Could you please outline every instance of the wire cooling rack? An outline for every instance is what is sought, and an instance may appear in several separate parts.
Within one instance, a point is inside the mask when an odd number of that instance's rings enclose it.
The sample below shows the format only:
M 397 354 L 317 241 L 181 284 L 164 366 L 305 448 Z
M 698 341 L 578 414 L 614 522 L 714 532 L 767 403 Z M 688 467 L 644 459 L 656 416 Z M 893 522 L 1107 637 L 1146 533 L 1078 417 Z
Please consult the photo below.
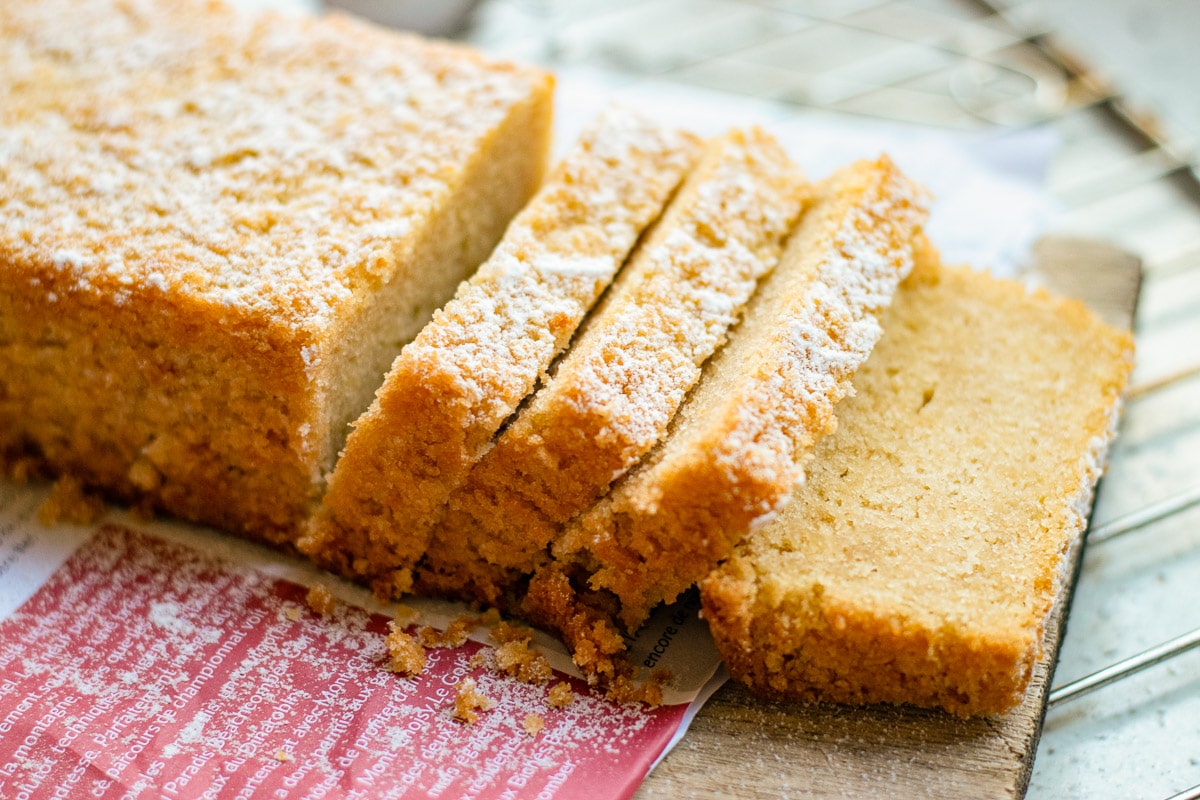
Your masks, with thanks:
M 791 105 L 967 131 L 1009 126 L 1048 126 L 1063 142 L 1048 181 L 1063 210 L 1055 231 L 1105 238 L 1141 256 L 1144 267 L 1143 295 L 1137 323 L 1138 363 L 1118 442 L 1097 505 L 1028 796 L 1200 798 L 1200 197 L 1196 152 L 1067 50 L 1038 12 L 1039 3 L 963 0 L 640 0 L 491 0 L 480 8 L 466 37 L 496 52 L 558 66 L 595 68 L 747 95 Z

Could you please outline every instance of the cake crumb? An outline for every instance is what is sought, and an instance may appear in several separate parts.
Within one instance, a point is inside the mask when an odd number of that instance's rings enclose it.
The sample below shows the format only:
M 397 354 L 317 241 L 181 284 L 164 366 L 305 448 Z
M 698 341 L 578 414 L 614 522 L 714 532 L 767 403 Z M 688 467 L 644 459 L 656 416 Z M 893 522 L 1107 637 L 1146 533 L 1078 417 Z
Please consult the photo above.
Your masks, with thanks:
M 34 480 L 45 478 L 46 476 L 42 466 L 37 459 L 29 457 L 14 457 L 6 463 L 8 477 L 14 484 L 25 485 Z
M 396 606 L 393 616 L 393 620 L 395 624 L 401 627 L 407 627 L 415 623 L 420 619 L 421 613 L 417 610 L 409 606 L 401 604 Z
M 104 501 L 97 496 L 87 493 L 79 479 L 73 476 L 66 475 L 59 478 L 54 484 L 50 495 L 38 510 L 38 521 L 46 527 L 63 522 L 79 525 L 89 525 L 99 520 L 105 509 Z
M 545 725 L 545 720 L 541 715 L 534 713 L 530 713 L 525 716 L 523 720 L 522 725 L 526 733 L 531 737 L 535 737 L 541 732 Z
M 478 719 L 478 712 L 491 710 L 495 705 L 494 701 L 478 691 L 475 680 L 469 677 L 465 677 L 457 685 L 457 691 L 454 704 L 453 717 L 460 722 L 470 725 L 475 723 Z
M 568 682 L 563 681 L 554 685 L 549 691 L 547 699 L 548 705 L 554 708 L 563 708 L 573 703 L 575 699 L 575 695 Z
M 429 626 L 425 626 L 419 629 L 417 634 L 421 644 L 428 648 L 456 648 L 466 642 L 469 634 L 478 624 L 478 618 L 470 615 L 460 615 L 451 622 L 443 632 Z
M 161 487 L 163 480 L 163 476 L 150 460 L 143 456 L 139 456 L 128 469 L 126 477 L 137 489 L 146 492 L 153 492 Z
M 638 683 L 626 675 L 618 675 L 609 683 L 605 696 L 608 701 L 622 704 L 641 703 L 651 707 L 661 706 L 663 702 L 663 680 L 660 674 L 656 673 L 649 681 Z
M 554 673 L 545 657 L 530 648 L 530 642 L 526 640 L 514 640 L 506 643 L 497 648 L 495 654 L 495 667 L 498 672 L 526 684 L 545 684 L 551 680 Z
M 636 685 L 629 677 L 622 675 L 618 675 L 610 681 L 605 694 L 606 699 L 611 702 L 622 704 L 636 702 L 635 698 L 636 692 Z
M 642 702 L 651 707 L 657 707 L 662 705 L 664 700 L 663 689 L 663 683 L 655 679 L 651 679 L 639 687 L 640 694 L 639 699 Z
M 376 578 L 371 584 L 372 593 L 379 602 L 384 603 L 400 598 L 410 593 L 412 589 L 412 570 L 402 569 L 386 573 Z M 357 574 L 367 573 L 370 569 L 370 562 L 363 559 L 357 559 L 352 567 Z
M 301 609 L 296 606 L 289 606 L 284 610 L 285 617 L 289 620 L 294 622 L 299 620 L 301 617 Z
M 468 662 L 468 666 L 472 669 L 479 669 L 487 666 L 489 653 L 486 649 L 481 649 L 471 656 Z
M 327 587 L 321 584 L 316 584 L 311 586 L 306 597 L 306 604 L 312 611 L 320 615 L 325 616 L 331 615 L 336 608 L 337 601 Z
M 275 752 L 274 759 L 279 762 L 288 762 L 293 760 L 293 756 L 285 750 L 280 749 Z
M 489 607 L 476 618 L 479 625 L 486 626 L 491 628 L 501 624 L 502 620 L 499 610 L 493 607 Z
M 410 677 L 414 677 L 422 673 L 427 663 L 427 658 L 425 650 L 419 642 L 412 636 L 404 631 L 402 626 L 393 620 L 389 625 L 390 633 L 386 640 L 386 644 L 390 657 L 389 669 L 393 672 Z
M 532 629 L 505 621 L 499 621 L 492 626 L 490 631 L 492 639 L 500 644 L 504 644 L 521 641 L 527 643 L 532 641 L 533 632 Z
M 553 678 L 553 670 L 544 656 L 532 649 L 533 629 L 504 621 L 497 621 L 490 629 L 491 638 L 497 643 L 493 665 L 496 672 L 529 684 L 546 684 Z

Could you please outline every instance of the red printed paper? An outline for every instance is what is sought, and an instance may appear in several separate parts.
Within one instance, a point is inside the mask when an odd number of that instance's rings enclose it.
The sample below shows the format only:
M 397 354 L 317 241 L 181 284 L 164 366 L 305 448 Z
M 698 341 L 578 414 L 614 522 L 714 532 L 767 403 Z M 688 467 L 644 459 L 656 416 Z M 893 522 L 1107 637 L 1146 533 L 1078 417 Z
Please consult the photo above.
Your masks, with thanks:
M 0 622 L 0 797 L 35 800 L 58 797 L 555 798 L 623 797 L 630 795 L 681 723 L 688 706 L 615 705 L 591 695 L 580 681 L 574 681 L 575 701 L 562 709 L 547 705 L 548 686 L 524 685 L 469 665 L 471 656 L 485 646 L 472 641 L 456 649 L 430 649 L 427 669 L 415 680 L 387 672 L 386 617 L 342 604 L 332 617 L 319 617 L 305 606 L 306 588 L 147 534 L 107 525 L 77 551 L 13 614 Z M 458 683 L 467 675 L 496 706 L 466 726 L 449 716 Z M 531 736 L 525 728 L 526 717 L 544 720 L 543 730 Z

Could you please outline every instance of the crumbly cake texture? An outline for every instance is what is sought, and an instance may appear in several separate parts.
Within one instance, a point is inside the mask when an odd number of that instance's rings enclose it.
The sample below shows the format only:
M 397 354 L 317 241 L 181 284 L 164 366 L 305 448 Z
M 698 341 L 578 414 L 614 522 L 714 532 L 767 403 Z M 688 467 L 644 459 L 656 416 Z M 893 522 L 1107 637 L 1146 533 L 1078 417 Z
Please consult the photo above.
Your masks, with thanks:
M 479 691 L 475 679 L 470 677 L 463 677 L 456 686 L 456 691 L 451 715 L 457 721 L 467 725 L 472 725 L 478 721 L 479 713 L 489 711 L 495 707 L 496 702 Z
M 504 593 L 545 558 L 546 548 L 567 520 L 601 496 L 610 484 L 657 443 L 708 359 L 722 343 L 760 279 L 772 269 L 811 189 L 775 139 L 759 129 L 734 130 L 709 142 L 699 162 L 660 221 L 632 257 L 546 385 L 539 389 L 451 498 L 418 571 L 418 590 L 495 604 L 504 602 Z
M 549 691 L 547 697 L 547 705 L 553 708 L 564 708 L 574 702 L 575 696 L 570 684 L 566 681 L 562 681 L 552 686 Z
M 543 729 L 545 725 L 545 720 L 542 715 L 530 713 L 523 718 L 522 725 L 527 735 L 531 737 L 536 737 Z
M 497 648 L 494 654 L 494 667 L 496 672 L 529 684 L 545 684 L 554 678 L 554 672 L 548 661 L 542 655 L 531 648 L 530 642 L 517 640 L 504 643 Z
M 49 496 L 38 509 L 37 516 L 41 525 L 49 526 L 65 522 L 77 525 L 91 525 L 100 520 L 106 509 L 104 501 L 100 498 L 87 492 L 77 477 L 65 474 L 54 482 Z
M 389 633 L 385 641 L 389 656 L 388 669 L 393 672 L 408 677 L 417 677 L 423 672 L 427 664 L 427 656 L 425 648 L 411 635 L 393 621 L 389 623 Z
M 320 584 L 316 584 L 311 586 L 306 594 L 306 604 L 310 610 L 321 616 L 329 616 L 334 614 L 337 609 L 337 600 L 327 586 Z
M 7 461 L 35 456 L 56 473 L 69 473 L 121 500 L 150 502 L 176 515 L 280 543 L 291 542 L 314 505 L 350 421 L 363 411 L 396 353 L 483 259 L 542 178 L 550 130 L 552 79 L 542 72 L 486 60 L 468 49 L 386 32 L 344 17 L 243 16 L 217 3 L 140 1 L 6 0 L 0 7 L 0 368 L 0 452 Z
M 1132 339 L 1100 322 L 1082 305 L 965 269 L 942 268 L 920 262 L 885 319 L 883 339 L 855 380 L 855 394 L 838 406 L 839 430 L 820 444 L 805 483 L 778 517 L 749 536 L 726 563 L 702 582 L 703 610 L 732 675 L 759 692 L 787 698 L 855 703 L 910 703 L 966 715 L 1001 712 L 1021 702 L 1041 647 L 1044 622 L 1060 590 L 1065 549 L 1080 535 L 1132 362 Z
M 398 356 L 369 410 L 359 419 L 334 472 L 311 535 L 300 546 L 321 563 L 361 579 L 384 575 L 401 589 L 408 581 L 404 573 L 425 550 L 431 529 L 449 496 L 487 449 L 503 423 L 531 391 L 629 255 L 642 233 L 659 215 L 699 153 L 701 141 L 687 132 L 666 128 L 632 111 L 611 109 L 590 128 L 510 226 L 490 258 Z
M 886 158 L 847 166 L 818 186 L 815 202 L 792 237 L 777 269 L 764 283 L 730 342 L 707 366 L 702 382 L 678 413 L 669 438 L 598 503 L 572 521 L 553 549 L 554 560 L 542 566 L 531 582 L 523 605 L 532 618 L 561 632 L 583 667 L 606 674 L 608 657 L 624 648 L 616 627 L 636 630 L 660 601 L 670 601 L 717 565 L 746 533 L 785 503 L 804 473 L 815 443 L 835 428 L 834 406 L 849 391 L 851 379 L 881 336 L 879 319 L 900 281 L 912 268 L 914 247 L 927 215 L 926 195 Z

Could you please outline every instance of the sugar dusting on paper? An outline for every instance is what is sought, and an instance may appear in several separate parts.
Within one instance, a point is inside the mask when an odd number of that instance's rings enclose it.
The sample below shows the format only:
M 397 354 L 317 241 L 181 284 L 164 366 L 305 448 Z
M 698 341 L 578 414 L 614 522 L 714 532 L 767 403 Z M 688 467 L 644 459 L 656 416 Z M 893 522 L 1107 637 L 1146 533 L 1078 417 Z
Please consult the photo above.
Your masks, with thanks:
M 589 797 L 602 785 L 607 796 L 629 796 L 677 728 L 687 706 L 614 705 L 592 695 L 584 683 L 558 673 L 552 684 L 525 684 L 494 674 L 475 657 L 488 646 L 475 642 L 427 651 L 428 664 L 417 678 L 390 671 L 389 619 L 343 603 L 326 616 L 306 607 L 307 587 L 252 569 L 240 569 L 184 545 L 109 524 L 81 547 L 16 612 L 0 623 L 0 796 L 112 796 L 187 798 L 234 795 L 356 797 Z M 455 719 L 455 705 L 465 684 L 490 702 L 474 704 L 471 724 Z

